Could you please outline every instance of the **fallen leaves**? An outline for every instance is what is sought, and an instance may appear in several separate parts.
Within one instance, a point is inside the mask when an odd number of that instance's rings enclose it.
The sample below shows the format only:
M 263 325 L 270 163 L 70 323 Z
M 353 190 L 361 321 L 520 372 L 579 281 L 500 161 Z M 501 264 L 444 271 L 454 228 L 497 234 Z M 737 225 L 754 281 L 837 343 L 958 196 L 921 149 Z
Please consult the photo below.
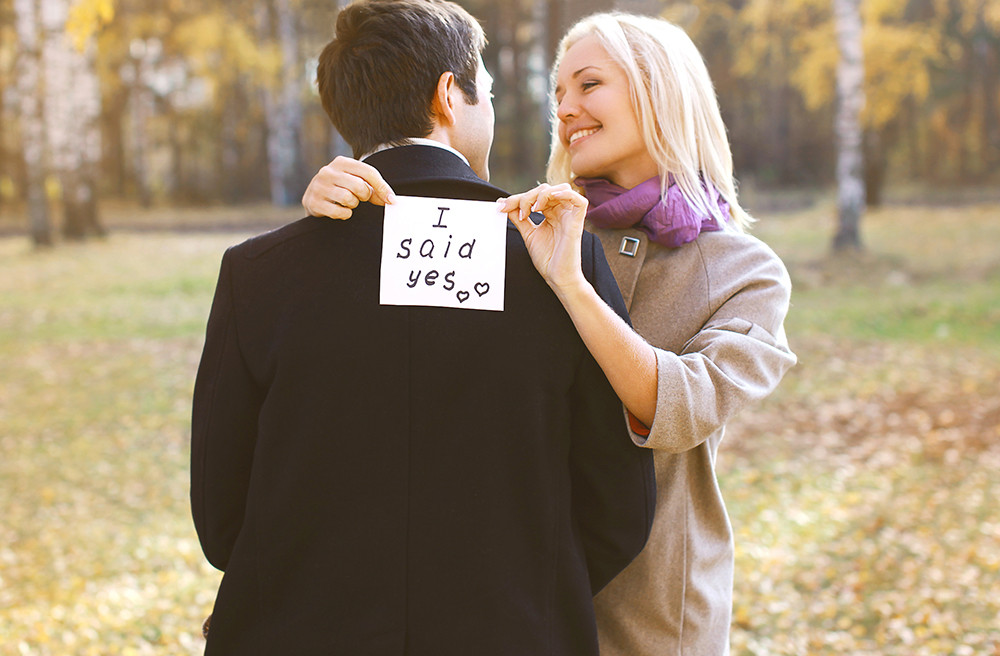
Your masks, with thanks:
M 912 344 L 832 342 L 822 339 L 800 343 L 801 364 L 773 397 L 736 421 L 722 448 L 720 475 L 736 529 L 737 573 L 733 637 L 734 654 L 1000 654 L 1000 544 L 997 527 L 1000 517 L 1000 424 L 1000 366 L 991 356 L 971 350 L 945 352 Z

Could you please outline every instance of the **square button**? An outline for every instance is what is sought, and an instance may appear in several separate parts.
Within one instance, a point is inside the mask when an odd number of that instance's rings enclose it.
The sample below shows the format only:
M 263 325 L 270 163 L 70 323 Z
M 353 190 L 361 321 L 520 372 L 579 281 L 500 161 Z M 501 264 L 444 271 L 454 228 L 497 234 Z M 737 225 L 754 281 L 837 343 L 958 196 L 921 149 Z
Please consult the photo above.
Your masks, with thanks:
M 635 257 L 637 253 L 640 243 L 639 239 L 632 237 L 623 237 L 620 247 L 619 253 L 630 257 Z

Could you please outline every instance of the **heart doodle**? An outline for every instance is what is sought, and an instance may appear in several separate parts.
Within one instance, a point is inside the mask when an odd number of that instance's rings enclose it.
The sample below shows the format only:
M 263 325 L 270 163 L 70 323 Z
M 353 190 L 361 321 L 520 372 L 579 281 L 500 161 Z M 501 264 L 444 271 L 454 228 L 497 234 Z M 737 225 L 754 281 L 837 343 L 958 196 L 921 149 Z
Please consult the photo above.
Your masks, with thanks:
M 474 288 L 477 294 L 481 297 L 488 293 L 490 288 L 490 284 L 483 282 L 479 282 L 474 285 Z
M 461 290 L 456 293 L 457 298 L 460 303 L 463 303 L 468 300 L 470 295 L 469 291 Z

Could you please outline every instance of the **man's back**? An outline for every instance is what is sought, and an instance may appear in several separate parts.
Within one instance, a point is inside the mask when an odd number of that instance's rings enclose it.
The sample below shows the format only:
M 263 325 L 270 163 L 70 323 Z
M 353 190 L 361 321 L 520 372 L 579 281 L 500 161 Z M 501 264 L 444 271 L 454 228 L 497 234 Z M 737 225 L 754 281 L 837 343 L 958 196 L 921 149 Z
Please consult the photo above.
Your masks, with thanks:
M 642 547 L 652 512 L 652 472 L 647 454 L 630 445 L 617 399 L 553 295 L 535 271 L 515 230 L 508 230 L 505 311 L 497 312 L 378 305 L 382 210 L 364 205 L 349 223 L 308 218 L 230 249 L 224 260 L 195 395 L 192 496 L 196 524 L 209 560 L 226 572 L 215 608 L 208 653 L 385 654 L 597 654 L 590 597 Z M 435 148 L 411 147 L 375 156 L 398 193 L 493 200 L 498 190 L 467 179 L 457 157 Z M 595 239 L 584 258 L 602 285 L 614 284 Z M 397 168 L 422 173 L 409 181 L 391 176 Z

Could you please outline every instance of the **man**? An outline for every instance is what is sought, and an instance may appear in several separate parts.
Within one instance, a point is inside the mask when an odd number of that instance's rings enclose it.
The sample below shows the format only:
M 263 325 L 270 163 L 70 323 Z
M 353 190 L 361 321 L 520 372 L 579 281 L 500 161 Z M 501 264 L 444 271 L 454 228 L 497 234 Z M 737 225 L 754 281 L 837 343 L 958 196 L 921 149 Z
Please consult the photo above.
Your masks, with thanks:
M 597 655 L 591 598 L 643 547 L 652 518 L 654 487 L 650 455 L 631 445 L 622 422 L 621 405 L 559 303 L 536 272 L 515 229 L 507 226 L 506 298 L 503 312 L 378 304 L 383 208 L 363 203 L 349 223 L 309 217 L 234 247 L 224 257 L 195 388 L 192 428 L 192 508 L 196 527 L 208 561 L 225 572 L 215 605 L 205 654 L 477 656 Z M 317 80 L 325 109 L 358 156 L 378 150 L 367 159 L 400 194 L 490 201 L 507 194 L 485 182 L 494 117 L 480 52 L 485 41 L 478 23 L 456 4 L 432 0 L 362 0 L 339 13 L 336 37 L 321 55 Z M 598 241 L 586 236 L 583 266 L 597 289 L 627 316 Z

